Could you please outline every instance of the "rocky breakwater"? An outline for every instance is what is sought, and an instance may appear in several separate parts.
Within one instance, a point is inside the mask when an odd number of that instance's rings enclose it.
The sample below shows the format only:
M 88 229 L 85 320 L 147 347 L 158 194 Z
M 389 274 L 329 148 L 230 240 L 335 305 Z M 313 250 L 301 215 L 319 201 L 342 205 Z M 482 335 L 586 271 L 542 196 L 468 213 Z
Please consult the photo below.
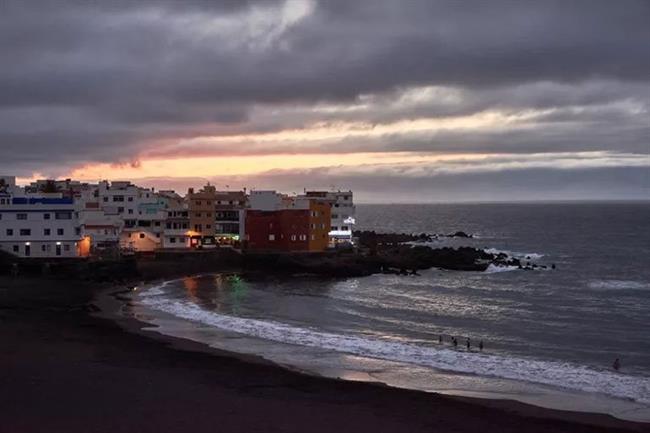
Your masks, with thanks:
M 520 261 L 503 253 L 493 253 L 470 247 L 452 248 L 448 247 L 434 248 L 425 245 L 409 244 L 414 240 L 412 235 L 394 234 L 381 234 L 373 236 L 367 236 L 359 241 L 359 250 L 355 252 L 351 250 L 319 253 L 244 253 L 244 271 L 251 272 L 298 274 L 302 273 L 332 277 L 350 277 L 365 276 L 378 273 L 388 273 L 406 275 L 417 275 L 417 271 L 434 268 L 463 271 L 485 271 L 490 265 L 521 267 Z

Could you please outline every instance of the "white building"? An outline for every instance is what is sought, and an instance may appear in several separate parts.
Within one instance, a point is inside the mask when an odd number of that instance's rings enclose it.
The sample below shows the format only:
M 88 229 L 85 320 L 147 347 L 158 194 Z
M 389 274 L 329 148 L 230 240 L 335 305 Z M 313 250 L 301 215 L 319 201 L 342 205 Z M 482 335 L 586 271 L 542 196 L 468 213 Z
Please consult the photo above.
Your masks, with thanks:
M 181 249 L 190 248 L 191 241 L 190 220 L 187 202 L 179 195 L 171 191 L 160 191 L 161 196 L 165 197 L 167 201 L 166 210 L 165 208 L 166 216 L 163 229 L 162 242 L 161 247 L 165 249 Z
M 78 210 L 81 229 L 83 235 L 90 237 L 93 250 L 98 250 L 115 249 L 119 247 L 119 241 L 124 223 L 122 217 L 118 212 L 117 206 L 109 206 L 103 205 L 103 201 L 98 194 L 98 186 L 94 186 L 81 192 L 77 199 L 76 205 Z
M 161 247 L 166 213 L 167 198 L 157 194 L 152 189 L 139 187 L 127 181 L 117 181 L 113 182 L 103 181 L 98 184 L 97 195 L 98 202 L 105 214 L 116 214 L 123 222 L 120 233 L 119 242 L 121 248 L 134 251 L 153 251 Z
M 331 244 L 335 245 L 339 243 L 352 243 L 352 235 L 356 221 L 356 209 L 353 202 L 353 191 L 306 191 L 302 197 L 325 199 L 330 202 L 332 207 L 331 214 L 331 230 L 329 234 Z
M 245 215 L 248 204 L 248 197 L 245 191 L 217 191 L 214 198 L 215 216 L 215 237 L 218 244 L 225 245 L 236 245 L 245 238 Z
M 19 257 L 48 258 L 65 258 L 84 257 L 90 254 L 90 239 L 82 235 L 78 216 L 73 198 L 63 197 L 61 193 L 26 193 L 24 189 L 16 186 L 14 177 L 0 177 L 0 249 Z

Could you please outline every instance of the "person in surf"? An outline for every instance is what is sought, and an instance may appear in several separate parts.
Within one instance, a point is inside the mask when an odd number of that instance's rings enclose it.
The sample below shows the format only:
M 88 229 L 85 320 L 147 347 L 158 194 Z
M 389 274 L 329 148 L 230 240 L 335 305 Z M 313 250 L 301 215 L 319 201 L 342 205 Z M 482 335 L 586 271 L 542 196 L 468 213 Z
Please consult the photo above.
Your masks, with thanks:
M 482 339 L 479 343 L 479 349 L 482 353 L 484 345 Z
M 612 366 L 615 371 L 619 371 L 619 370 L 621 366 L 620 359 L 618 358 L 616 358 Z
M 471 347 L 470 340 L 469 338 L 466 338 L 466 343 L 467 351 L 471 351 Z

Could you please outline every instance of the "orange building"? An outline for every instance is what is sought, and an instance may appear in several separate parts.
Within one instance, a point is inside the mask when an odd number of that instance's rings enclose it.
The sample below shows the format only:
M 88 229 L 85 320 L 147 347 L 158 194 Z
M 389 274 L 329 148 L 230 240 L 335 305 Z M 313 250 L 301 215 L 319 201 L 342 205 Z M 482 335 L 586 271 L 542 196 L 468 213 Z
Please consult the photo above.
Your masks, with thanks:
M 323 251 L 329 247 L 329 233 L 331 226 L 331 204 L 325 201 L 317 200 L 309 200 L 309 209 L 310 213 L 309 222 L 309 251 Z
M 215 209 L 216 191 L 215 187 L 208 184 L 196 193 L 193 188 L 188 189 L 187 199 L 190 225 L 190 246 L 196 248 L 215 248 Z

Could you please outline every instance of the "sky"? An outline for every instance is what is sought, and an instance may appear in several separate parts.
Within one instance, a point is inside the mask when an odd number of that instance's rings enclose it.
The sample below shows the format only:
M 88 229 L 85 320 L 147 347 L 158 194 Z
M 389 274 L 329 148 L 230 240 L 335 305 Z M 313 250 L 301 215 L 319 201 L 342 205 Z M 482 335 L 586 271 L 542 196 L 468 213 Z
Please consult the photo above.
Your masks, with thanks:
M 132 180 L 141 185 L 181 191 L 210 182 L 221 189 L 250 188 L 300 192 L 304 188 L 353 189 L 358 202 L 413 202 L 608 199 L 650 199 L 650 2 L 643 0 L 530 1 L 338 0 L 88 1 L 4 1 L 0 5 L 0 175 L 16 175 L 21 183 L 37 178 Z

